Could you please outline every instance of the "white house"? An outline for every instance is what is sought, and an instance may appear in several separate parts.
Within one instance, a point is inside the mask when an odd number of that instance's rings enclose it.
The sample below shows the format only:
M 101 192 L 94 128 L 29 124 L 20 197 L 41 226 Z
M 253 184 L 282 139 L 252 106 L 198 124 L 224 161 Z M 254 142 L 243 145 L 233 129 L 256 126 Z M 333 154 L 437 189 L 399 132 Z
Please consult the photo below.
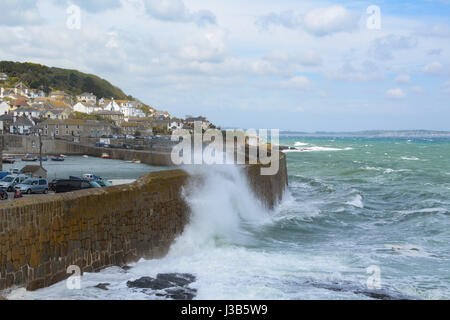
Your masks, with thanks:
M 103 110 L 110 111 L 121 112 L 121 108 L 119 104 L 113 99 L 109 100 L 106 100 L 103 106 Z
M 85 102 L 91 104 L 96 104 L 97 100 L 97 98 L 93 93 L 89 93 L 85 92 L 87 93 L 82 93 L 81 95 L 77 96 L 77 100 L 81 102 Z
M 7 74 L 5 73 L 0 73 L 0 81 L 7 81 L 9 78 Z
M 34 122 L 26 117 L 18 117 L 20 118 L 15 118 L 15 120 L 10 127 L 10 133 L 15 134 L 25 134 L 30 133 L 31 129 L 35 124 Z
M 94 104 L 90 104 L 82 102 L 79 102 L 73 106 L 73 109 L 74 111 L 88 114 L 92 114 L 91 113 L 103 110 L 103 109 L 99 107 Z
M 27 108 L 20 108 L 15 110 L 14 111 L 14 116 L 17 117 L 18 117 L 39 118 L 41 115 L 41 111 L 37 109 Z
M 170 122 L 169 120 L 168 126 L 168 130 L 174 131 L 179 129 L 183 129 L 184 125 L 181 121 L 171 120 Z
M 0 115 L 3 115 L 8 113 L 9 112 L 10 108 L 9 104 L 4 101 L 0 101 Z

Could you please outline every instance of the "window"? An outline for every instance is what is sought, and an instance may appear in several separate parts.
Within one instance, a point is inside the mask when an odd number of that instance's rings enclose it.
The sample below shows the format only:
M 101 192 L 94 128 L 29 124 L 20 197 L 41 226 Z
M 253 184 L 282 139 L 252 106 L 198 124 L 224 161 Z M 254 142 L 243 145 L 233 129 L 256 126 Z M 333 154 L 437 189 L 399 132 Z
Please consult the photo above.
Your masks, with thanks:
M 56 129 L 59 129 L 59 125 L 56 125 Z
M 56 130 L 55 134 L 58 135 L 59 135 L 59 130 Z
M 66 125 L 66 129 L 68 129 L 68 127 L 70 126 Z
M 46 180 L 39 180 L 39 185 L 46 185 Z
M 48 130 L 45 130 L 44 133 L 44 135 L 48 135 Z

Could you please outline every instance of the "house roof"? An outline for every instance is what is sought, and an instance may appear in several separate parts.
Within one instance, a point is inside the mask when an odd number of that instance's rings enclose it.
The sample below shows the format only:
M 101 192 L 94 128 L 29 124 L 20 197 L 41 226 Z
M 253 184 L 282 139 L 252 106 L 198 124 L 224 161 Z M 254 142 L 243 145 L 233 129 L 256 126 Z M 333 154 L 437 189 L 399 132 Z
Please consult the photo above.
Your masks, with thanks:
M 53 125 L 51 124 L 66 125 L 101 125 L 105 126 L 110 125 L 108 122 L 95 120 L 91 120 L 71 119 L 60 120 L 56 119 L 48 119 L 42 122 L 44 124 L 48 124 Z
M 26 166 L 22 168 L 21 173 L 34 173 L 41 169 L 46 172 L 48 171 L 44 168 L 37 165 L 26 165 Z
M 18 98 L 12 101 L 11 104 L 13 106 L 28 106 L 28 103 L 26 98 L 22 97 L 20 98 Z
M 96 96 L 92 93 L 88 93 L 87 92 L 80 94 L 79 97 L 91 97 L 89 98 L 95 97 L 96 99 Z
M 0 121 L 10 121 L 12 122 L 14 118 L 14 116 L 10 114 L 5 114 L 0 116 Z
M 31 127 L 34 126 L 33 122 L 29 119 L 26 117 L 18 117 L 14 123 L 13 122 L 14 126 L 27 126 Z

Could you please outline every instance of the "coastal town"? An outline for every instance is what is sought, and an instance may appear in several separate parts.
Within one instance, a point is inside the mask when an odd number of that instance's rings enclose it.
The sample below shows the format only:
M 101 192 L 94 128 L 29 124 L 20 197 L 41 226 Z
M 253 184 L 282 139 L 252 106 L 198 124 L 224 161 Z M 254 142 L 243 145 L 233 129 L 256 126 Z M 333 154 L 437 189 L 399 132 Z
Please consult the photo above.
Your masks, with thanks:
M 171 134 L 175 129 L 191 129 L 196 121 L 201 122 L 204 130 L 214 126 L 204 117 L 200 116 L 196 117 L 188 116 L 184 119 L 172 117 L 167 111 L 160 111 L 150 107 L 145 107 L 143 103 L 137 100 L 120 100 L 113 97 L 97 97 L 94 93 L 86 92 L 74 96 L 61 90 L 53 90 L 47 94 L 43 91 L 38 89 L 32 89 L 25 83 L 19 80 L 11 89 L 1 85 L 10 78 L 6 73 L 0 73 L 0 133 L 5 134 L 28 135 L 41 131 L 41 135 L 45 136 L 75 141 L 79 141 L 80 138 L 98 138 L 104 136 L 114 137 L 119 136 L 162 136 Z
M 2 136 L 1 142 L 0 199 L 9 201 L 28 195 L 67 192 L 89 188 L 110 186 L 112 182 L 97 176 L 93 173 L 86 173 L 77 177 L 60 177 L 50 181 L 45 163 L 66 161 L 65 155 L 42 149 L 42 141 L 52 145 L 57 141 L 79 145 L 109 149 L 120 149 L 156 152 L 166 152 L 171 149 L 170 134 L 179 129 L 194 130 L 194 123 L 200 123 L 203 130 L 216 127 L 203 116 L 187 116 L 183 119 L 173 117 L 166 111 L 161 111 L 146 105 L 136 99 L 117 99 L 113 97 L 98 97 L 92 92 L 72 93 L 76 91 L 71 88 L 72 94 L 63 90 L 51 89 L 47 93 L 43 90 L 32 88 L 22 80 L 11 82 L 11 78 L 6 72 L 0 72 L 0 132 Z M 24 144 L 31 143 L 32 151 L 27 151 L 23 148 L 7 148 L 7 141 L 19 141 Z M 106 151 L 99 157 L 105 159 L 112 158 Z M 140 159 L 130 159 L 130 163 L 140 163 Z M 12 166 L 5 170 L 6 165 Z

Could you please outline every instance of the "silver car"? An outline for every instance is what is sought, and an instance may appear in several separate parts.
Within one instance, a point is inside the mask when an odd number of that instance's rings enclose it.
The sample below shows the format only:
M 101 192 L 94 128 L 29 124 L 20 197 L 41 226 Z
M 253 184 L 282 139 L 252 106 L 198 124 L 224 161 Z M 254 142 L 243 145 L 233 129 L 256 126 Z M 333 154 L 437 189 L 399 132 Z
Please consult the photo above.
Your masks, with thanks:
M 15 189 L 19 189 L 22 193 L 32 194 L 33 193 L 40 193 L 47 194 L 49 190 L 48 181 L 45 179 L 28 179 L 26 180 L 20 184 L 16 185 Z
M 9 192 L 15 191 L 14 190 L 16 185 L 17 185 L 21 183 L 27 179 L 28 177 L 24 175 L 9 175 L 0 180 L 0 187 L 4 188 L 5 189 Z

